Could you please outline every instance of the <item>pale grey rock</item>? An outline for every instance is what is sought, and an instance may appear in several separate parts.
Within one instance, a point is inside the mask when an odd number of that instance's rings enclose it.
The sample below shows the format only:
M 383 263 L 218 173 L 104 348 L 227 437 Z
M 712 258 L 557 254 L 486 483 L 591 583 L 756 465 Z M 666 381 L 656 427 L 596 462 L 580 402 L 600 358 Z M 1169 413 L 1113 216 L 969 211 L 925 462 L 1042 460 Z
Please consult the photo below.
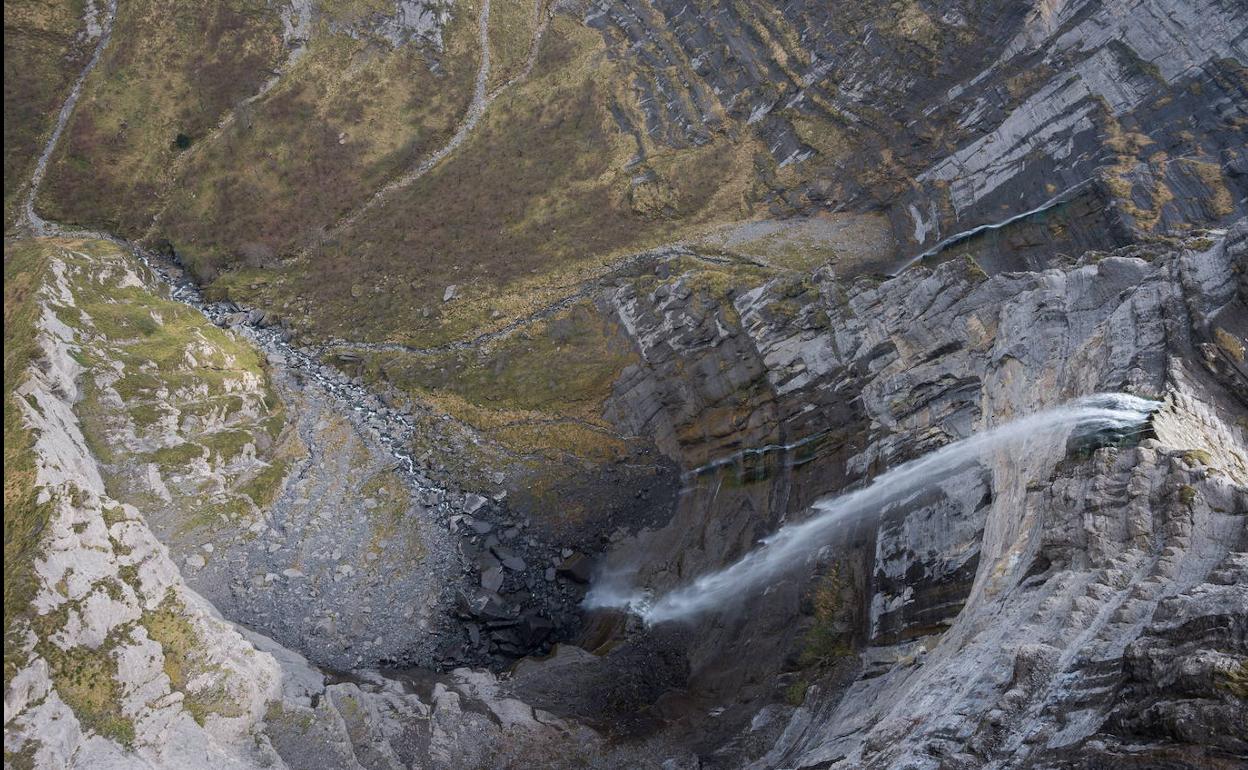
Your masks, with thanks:
M 23 387 L 42 408 L 25 408 L 23 416 L 34 437 L 38 480 L 54 504 L 44 548 L 34 567 L 39 586 L 35 604 L 38 612 L 66 611 L 66 621 L 47 642 L 73 654 L 102 656 L 116 666 L 112 678 L 120 698 L 117 715 L 134 730 L 133 749 L 127 749 L 85 727 L 59 697 L 47 666 L 38 652 L 34 633 L 27 633 L 26 659 L 6 694 L 6 750 L 29 748 L 36 768 L 164 766 L 205 767 L 204 756 L 220 755 L 212 767 L 251 767 L 256 761 L 248 733 L 276 692 L 278 670 L 275 661 L 247 644 L 184 584 L 167 551 L 146 526 L 138 511 L 109 498 L 71 407 L 79 369 L 74 363 L 75 333 L 53 318 L 51 305 L 73 306 L 63 263 L 53 263 L 54 282 L 40 293 L 46 310 L 38 342 L 48 360 L 64 364 L 31 369 Z M 201 638 L 202 674 L 188 685 L 191 694 L 214 692 L 229 703 L 232 716 L 214 715 L 201 726 L 190 714 L 164 672 L 162 647 L 147 637 L 143 613 L 174 601 L 192 632 Z M 132 569 L 132 579 L 122 578 L 123 567 Z M 109 510 L 115 522 L 106 526 L 105 510 Z
M 32 434 L 39 486 L 53 508 L 41 554 L 34 560 L 38 591 L 33 608 L 41 614 L 64 613 L 49 639 L 40 639 L 29 624 L 24 629 L 23 660 L 5 686 L 6 753 L 20 754 L 40 770 L 74 768 L 298 768 L 421 767 L 454 769 L 531 756 L 600 751 L 597 734 L 534 709 L 502 692 L 492 674 L 467 671 L 439 679 L 431 699 L 369 671 L 358 671 L 355 683 L 332 684 L 301 655 L 260 634 L 233 626 L 185 583 L 167 547 L 157 540 L 143 511 L 109 498 L 96 460 L 87 449 L 73 405 L 82 371 L 75 357 L 78 333 L 60 321 L 50 308 L 74 306 L 63 262 L 52 260 L 53 281 L 39 292 L 45 310 L 38 338 L 45 365 L 31 367 L 22 386 L 21 414 Z M 52 645 L 64 654 L 104 659 L 103 675 L 116 690 L 115 716 L 134 734 L 130 740 L 98 733 L 63 700 L 41 645 Z M 166 648 L 149 630 L 149 612 L 173 611 L 186 630 L 178 648 Z M 202 568 L 232 559 L 230 548 L 201 542 L 185 559 Z M 257 576 L 268 593 L 284 580 L 303 585 L 304 571 L 291 567 Z M 180 655 L 179 665 L 190 681 L 174 683 L 166 673 L 166 657 Z M 122 281 L 151 289 L 142 277 L 128 274 Z

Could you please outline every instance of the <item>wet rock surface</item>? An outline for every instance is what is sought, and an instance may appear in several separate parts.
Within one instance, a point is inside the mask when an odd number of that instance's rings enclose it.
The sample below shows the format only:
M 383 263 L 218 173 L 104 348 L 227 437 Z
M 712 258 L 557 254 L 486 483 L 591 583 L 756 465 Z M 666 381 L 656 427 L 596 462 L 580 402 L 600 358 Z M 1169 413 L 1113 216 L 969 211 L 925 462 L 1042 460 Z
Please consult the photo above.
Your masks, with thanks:
M 1113 435 L 995 455 L 866 520 L 850 521 L 818 555 L 764 592 L 690 622 L 688 691 L 742 706 L 723 713 L 721 733 L 690 724 L 710 766 L 732 767 L 753 752 L 757 767 L 1094 766 L 1097 758 L 1167 757 L 1186 766 L 1233 761 L 1242 691 L 1210 684 L 1219 665 L 1242 666 L 1247 652 L 1233 617 L 1248 597 L 1239 568 L 1245 544 L 1246 466 L 1242 361 L 1230 366 L 1212 339 L 1244 336 L 1243 224 L 1173 245 L 1085 256 L 1082 265 L 1058 271 L 987 276 L 966 259 L 910 271 L 884 283 L 817 273 L 805 288 L 778 281 L 735 298 L 740 330 L 700 333 L 698 302 L 678 289 L 619 297 L 641 340 L 657 347 L 629 386 L 653 392 L 690 385 L 665 363 L 674 356 L 727 378 L 743 365 L 765 373 L 768 410 L 748 409 L 758 422 L 754 451 L 729 452 L 723 465 L 703 462 L 706 442 L 725 452 L 718 430 L 690 431 L 689 391 L 649 417 L 675 435 L 699 437 L 678 449 L 702 463 L 671 526 L 622 543 L 605 561 L 659 592 L 736 558 L 783 521 L 805 517 L 810 502 L 975 430 L 986 419 L 1000 421 L 1064 400 L 1064 393 L 1126 390 L 1166 400 L 1147 437 Z M 801 706 L 780 706 L 784 735 L 748 747 L 753 715 L 784 686 Z M 1204 621 L 1171 621 L 1179 607 L 1205 606 Z M 1182 716 L 1198 714 L 1208 732 L 1182 734 Z M 1190 668 L 1192 689 L 1156 683 Z M 697 394 L 729 389 L 710 377 L 697 380 Z M 855 659 L 862 670 L 856 677 L 838 661 Z M 616 631 L 625 647 L 634 633 L 623 624 Z M 839 425 L 834 433 L 795 426 Z

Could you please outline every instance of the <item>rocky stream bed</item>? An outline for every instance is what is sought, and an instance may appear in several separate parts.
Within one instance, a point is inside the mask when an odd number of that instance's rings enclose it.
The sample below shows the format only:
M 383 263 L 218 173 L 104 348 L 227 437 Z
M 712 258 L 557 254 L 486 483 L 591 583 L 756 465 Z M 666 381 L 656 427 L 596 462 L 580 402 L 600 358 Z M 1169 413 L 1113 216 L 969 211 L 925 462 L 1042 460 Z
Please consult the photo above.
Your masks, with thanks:
M 207 302 L 199 289 L 172 260 L 125 244 L 170 287 L 170 297 L 200 311 L 215 324 L 246 337 L 263 352 L 276 377 L 306 397 L 323 399 L 324 407 L 346 417 L 353 429 L 388 455 L 409 489 L 413 503 L 405 515 L 436 524 L 437 535 L 426 546 L 432 558 L 416 579 L 423 592 L 440 585 L 439 598 L 425 613 L 438 619 L 423 638 L 406 640 L 410 648 L 400 654 L 368 660 L 366 665 L 421 665 L 447 668 L 466 664 L 499 668 L 527 655 L 547 653 L 558 640 L 568 638 L 579 627 L 579 604 L 591 575 L 592 555 L 536 538 L 528 520 L 509 515 L 504 491 L 489 496 L 452 487 L 411 454 L 413 432 L 418 429 L 410 402 L 391 393 L 378 394 L 362 381 L 323 361 L 325 354 L 292 345 L 290 333 L 260 309 L 243 308 L 231 302 Z M 303 649 L 304 654 L 345 670 L 366 663 L 361 656 L 327 656 L 325 650 Z M 337 540 L 335 569 L 355 569 L 341 558 L 350 545 Z M 382 596 L 369 596 L 383 613 L 402 599 Z M 281 630 L 283 608 L 277 605 L 265 633 Z M 395 636 L 403 637 L 409 614 L 392 618 Z M 263 585 L 291 577 L 269 573 Z M 403 649 L 402 639 L 395 639 L 389 649 Z M 341 538 L 344 530 L 337 528 L 332 537 Z M 281 519 L 280 509 L 271 518 Z

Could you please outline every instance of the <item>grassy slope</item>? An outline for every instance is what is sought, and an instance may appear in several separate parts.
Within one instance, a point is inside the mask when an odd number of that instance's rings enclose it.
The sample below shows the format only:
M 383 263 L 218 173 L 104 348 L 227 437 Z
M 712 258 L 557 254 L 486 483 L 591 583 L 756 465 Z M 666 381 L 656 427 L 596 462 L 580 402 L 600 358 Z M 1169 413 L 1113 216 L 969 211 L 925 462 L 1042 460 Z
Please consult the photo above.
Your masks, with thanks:
M 524 65 L 538 18 L 535 14 L 535 0 L 492 0 L 489 36 L 491 53 L 491 71 L 489 87 L 495 88 L 520 74 Z
M 492 325 L 491 319 L 514 317 L 561 295 L 580 273 L 601 267 L 611 256 L 663 242 L 695 224 L 739 216 L 745 209 L 745 178 L 753 163 L 753 144 L 723 140 L 685 151 L 657 151 L 651 162 L 672 185 L 673 216 L 653 216 L 635 210 L 630 198 L 632 141 L 617 131 L 607 106 L 631 95 L 605 54 L 598 34 L 561 15 L 547 34 L 534 75 L 496 100 L 470 139 L 442 165 L 359 219 L 351 229 L 279 273 L 224 276 L 217 288 L 247 301 L 265 304 L 302 323 L 312 334 L 364 339 L 391 339 L 426 345 L 457 339 Z M 442 303 L 447 285 L 459 285 L 464 302 Z
M 276 255 L 288 255 L 317 240 L 319 233 L 364 201 L 378 188 L 449 138 L 467 107 L 478 62 L 474 42 L 475 20 L 465 13 L 456 14 L 446 34 L 446 49 L 440 56 L 411 45 L 395 49 L 321 28 L 303 58 L 273 91 L 246 111 L 247 115 L 190 159 L 180 176 L 181 182 L 159 220 L 156 231 L 174 242 L 200 276 L 212 277 L 220 265 L 241 258 L 246 264 L 266 264 Z
M 90 54 L 90 47 L 77 37 L 84 31 L 82 0 L 9 0 L 4 7 L 4 220 L 6 233 L 15 222 L 22 192 L 66 94 Z
M 143 233 L 154 214 L 170 167 L 181 150 L 175 142 L 180 134 L 193 143 L 209 134 L 228 110 L 258 89 L 284 55 L 278 11 L 260 0 L 227 0 L 219 3 L 139 0 L 119 4 L 113 35 L 101 61 L 85 85 L 83 95 L 55 155 L 40 197 L 40 209 L 48 219 L 102 227 L 128 234 Z
M 616 322 L 604 318 L 587 302 L 483 350 L 449 352 L 435 356 L 419 356 L 396 353 L 369 355 L 364 370 L 369 379 L 387 382 L 450 413 L 514 452 L 563 463 L 572 458 L 604 460 L 616 458 L 623 447 L 606 433 L 611 428 L 602 418 L 602 406 L 622 368 L 636 361 L 636 354 Z
M 5 245 L 4 293 L 4 577 L 5 681 L 7 685 L 17 660 L 19 643 L 12 635 L 18 618 L 26 617 L 36 586 L 31 570 L 50 505 L 37 503 L 31 436 L 23 424 L 19 408 L 13 403 L 14 393 L 36 356 L 35 329 L 39 310 L 34 298 L 46 274 L 47 262 L 39 248 L 28 242 Z
M 87 87 L 40 200 L 49 218 L 170 239 L 202 278 L 213 279 L 223 269 L 252 271 L 223 277 L 217 287 L 299 321 L 306 332 L 363 339 L 393 338 L 425 344 L 458 338 L 530 311 L 616 255 L 663 242 L 707 223 L 737 218 L 747 211 L 759 147 L 747 132 L 683 150 L 648 145 L 646 167 L 653 180 L 638 188 L 631 163 L 637 143 L 618 130 L 611 109 L 638 113 L 628 68 L 606 55 L 601 36 L 566 15 L 556 15 L 531 78 L 502 94 L 461 149 L 431 173 L 374 209 L 338 238 L 326 243 L 323 233 L 387 182 L 446 141 L 465 112 L 478 62 L 475 4 L 457 4 L 440 52 L 419 44 L 394 48 L 359 32 L 382 7 L 368 0 L 321 2 L 307 54 L 266 97 L 247 107 L 223 133 L 210 131 L 222 114 L 255 88 L 280 54 L 274 17 L 241 0 L 210 10 L 152 5 L 147 0 L 120 8 L 114 40 Z M 528 0 L 498 0 L 491 13 L 492 87 L 521 72 L 537 16 Z M 443 305 L 440 296 L 455 283 L 466 301 Z M 192 139 L 189 150 L 174 146 L 178 133 Z M 301 252 L 304 260 L 282 266 L 281 259 Z
M 364 36 L 343 35 L 386 9 L 374 0 L 327 0 L 318 5 L 318 22 L 307 54 L 265 98 L 252 105 L 224 132 L 184 152 L 169 174 L 179 180 L 149 236 L 169 238 L 218 295 L 228 295 L 288 317 L 309 337 L 379 338 L 430 346 L 491 330 L 560 298 L 619 256 L 747 215 L 760 194 L 759 174 L 790 184 L 793 170 L 778 171 L 751 132 L 724 129 L 705 146 L 675 149 L 621 133 L 611 112 L 629 114 L 634 125 L 644 125 L 629 64 L 607 54 L 602 36 L 567 15 L 556 15 L 531 76 L 499 96 L 461 149 L 427 175 L 372 210 L 333 240 L 323 230 L 448 138 L 466 108 L 477 63 L 476 5 L 457 4 L 441 53 L 416 46 L 393 48 Z M 443 408 L 514 450 L 552 460 L 566 455 L 608 457 L 616 452 L 601 423 L 603 401 L 631 354 L 594 309 L 584 306 L 478 354 L 425 357 L 383 355 L 368 362 L 371 373 Z M 536 18 L 528 0 L 495 0 L 491 15 L 492 88 L 520 72 Z M 803 132 L 827 157 L 846 153 L 846 141 L 833 127 L 809 120 Z M 773 23 L 776 47 L 796 48 Z M 443 292 L 454 283 L 460 298 L 443 303 Z M 559 329 L 570 324 L 580 329 L 568 343 Z M 633 165 L 641 141 L 645 164 Z M 280 261 L 307 248 L 299 260 Z

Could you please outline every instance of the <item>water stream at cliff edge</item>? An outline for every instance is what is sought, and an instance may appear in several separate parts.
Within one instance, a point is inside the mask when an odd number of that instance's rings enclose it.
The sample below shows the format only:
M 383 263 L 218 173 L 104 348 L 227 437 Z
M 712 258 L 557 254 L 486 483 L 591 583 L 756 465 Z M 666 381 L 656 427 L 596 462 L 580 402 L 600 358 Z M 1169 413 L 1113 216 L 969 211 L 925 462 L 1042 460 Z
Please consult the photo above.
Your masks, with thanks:
M 1086 435 L 1106 430 L 1124 430 L 1140 427 L 1161 403 L 1125 394 L 1107 393 L 1080 398 L 1062 406 L 1024 417 L 959 440 L 883 473 L 862 489 L 823 498 L 812 505 L 812 515 L 804 521 L 783 526 L 740 560 L 720 570 L 702 575 L 690 584 L 657 597 L 647 590 L 620 584 L 620 579 L 601 578 L 587 595 L 583 605 L 588 609 L 607 608 L 625 609 L 641 617 L 648 625 L 688 618 L 720 607 L 755 591 L 805 562 L 805 558 L 826 544 L 832 530 L 863 516 L 877 514 L 885 505 L 916 494 L 953 471 L 994 451 L 1046 432 Z

